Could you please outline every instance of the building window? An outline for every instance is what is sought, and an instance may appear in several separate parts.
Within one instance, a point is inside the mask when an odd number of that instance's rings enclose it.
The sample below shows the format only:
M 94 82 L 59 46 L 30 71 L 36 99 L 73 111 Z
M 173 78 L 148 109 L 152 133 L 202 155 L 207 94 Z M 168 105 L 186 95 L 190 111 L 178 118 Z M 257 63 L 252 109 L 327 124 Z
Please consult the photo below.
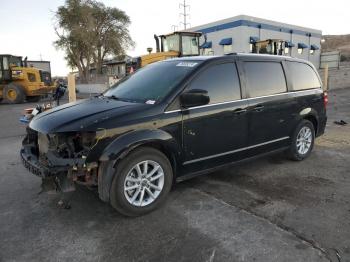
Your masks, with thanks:
M 303 54 L 304 50 L 305 49 L 309 48 L 309 46 L 303 43 L 298 43 L 298 54 Z
M 285 47 L 284 52 L 285 54 L 289 54 L 289 47 Z
M 313 55 L 314 55 L 316 50 L 319 50 L 319 47 L 317 45 L 313 44 L 312 44 L 310 48 L 310 54 Z
M 223 46 L 224 55 L 225 54 L 232 53 L 233 42 L 232 38 L 223 38 L 219 43 L 219 45 Z
M 223 45 L 224 53 L 225 54 L 232 53 L 233 47 L 232 49 L 232 44 L 230 45 Z
M 203 51 L 203 55 L 213 55 L 214 53 L 212 49 L 213 48 L 203 48 L 203 49 L 202 53 Z
M 200 47 L 202 50 L 202 55 L 213 55 L 212 46 L 212 42 L 211 41 L 203 43 Z

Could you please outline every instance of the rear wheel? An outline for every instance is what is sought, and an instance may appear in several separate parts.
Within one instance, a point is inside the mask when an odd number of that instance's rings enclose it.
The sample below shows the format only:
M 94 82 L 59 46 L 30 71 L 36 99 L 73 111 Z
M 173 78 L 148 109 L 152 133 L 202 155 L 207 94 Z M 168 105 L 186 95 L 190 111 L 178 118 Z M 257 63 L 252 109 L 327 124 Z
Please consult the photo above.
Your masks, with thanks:
M 310 155 L 313 148 L 315 136 L 315 132 L 313 124 L 309 121 L 307 120 L 302 120 L 296 129 L 294 133 L 291 146 L 287 153 L 288 153 L 289 158 L 296 161 L 300 161 L 306 158 Z
M 171 164 L 165 155 L 156 149 L 143 147 L 133 151 L 118 164 L 117 171 L 112 184 L 110 198 L 111 204 L 116 210 L 125 215 L 130 216 L 137 216 L 145 214 L 154 210 L 164 202 L 171 188 L 173 175 Z
M 6 102 L 9 103 L 21 103 L 23 102 L 25 97 L 25 93 L 23 89 L 20 85 L 17 85 L 12 83 L 6 86 L 5 87 L 3 91 L 3 96 Z

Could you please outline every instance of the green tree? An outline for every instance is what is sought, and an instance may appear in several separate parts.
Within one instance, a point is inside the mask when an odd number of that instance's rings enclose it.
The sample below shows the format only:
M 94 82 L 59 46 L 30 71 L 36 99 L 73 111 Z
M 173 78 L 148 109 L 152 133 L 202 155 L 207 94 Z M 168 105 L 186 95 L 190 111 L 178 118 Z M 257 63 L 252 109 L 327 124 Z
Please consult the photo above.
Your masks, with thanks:
M 129 33 L 128 28 L 130 24 L 130 19 L 124 12 L 117 8 L 106 7 L 103 3 L 91 0 L 66 0 L 65 4 L 59 7 L 55 15 L 56 20 L 55 29 L 58 38 L 54 43 L 56 47 L 65 51 L 68 65 L 78 69 L 83 81 L 88 81 L 90 69 L 92 64 L 96 69 L 96 74 L 101 74 L 102 70 L 103 60 L 108 56 L 124 56 L 126 50 L 134 45 Z

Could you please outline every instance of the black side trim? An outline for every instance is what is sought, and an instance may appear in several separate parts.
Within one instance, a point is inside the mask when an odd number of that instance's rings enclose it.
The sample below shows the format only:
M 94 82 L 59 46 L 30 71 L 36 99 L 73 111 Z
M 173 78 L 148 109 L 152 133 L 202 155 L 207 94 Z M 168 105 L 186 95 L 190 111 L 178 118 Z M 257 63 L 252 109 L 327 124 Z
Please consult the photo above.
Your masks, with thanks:
M 289 148 L 290 147 L 286 146 L 266 153 L 264 153 L 254 156 L 241 160 L 226 164 L 222 165 L 212 168 L 195 172 L 181 176 L 176 179 L 176 182 L 181 182 L 200 175 L 211 173 L 215 171 L 219 170 L 223 168 L 240 164 L 259 158 L 269 155 L 271 155 L 276 153 L 281 152 Z

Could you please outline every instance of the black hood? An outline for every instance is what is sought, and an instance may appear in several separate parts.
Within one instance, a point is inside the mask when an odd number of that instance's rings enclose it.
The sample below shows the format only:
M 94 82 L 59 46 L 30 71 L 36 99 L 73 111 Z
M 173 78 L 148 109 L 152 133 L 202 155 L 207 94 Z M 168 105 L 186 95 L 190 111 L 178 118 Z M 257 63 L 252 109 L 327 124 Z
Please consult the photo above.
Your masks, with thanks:
M 145 110 L 152 105 L 137 103 L 133 103 L 107 98 L 101 96 L 70 103 L 59 106 L 39 114 L 30 122 L 30 128 L 42 133 L 74 132 L 75 131 L 95 131 L 99 128 L 111 128 L 115 125 L 117 125 L 116 120 L 120 118 L 124 119 L 132 113 Z

